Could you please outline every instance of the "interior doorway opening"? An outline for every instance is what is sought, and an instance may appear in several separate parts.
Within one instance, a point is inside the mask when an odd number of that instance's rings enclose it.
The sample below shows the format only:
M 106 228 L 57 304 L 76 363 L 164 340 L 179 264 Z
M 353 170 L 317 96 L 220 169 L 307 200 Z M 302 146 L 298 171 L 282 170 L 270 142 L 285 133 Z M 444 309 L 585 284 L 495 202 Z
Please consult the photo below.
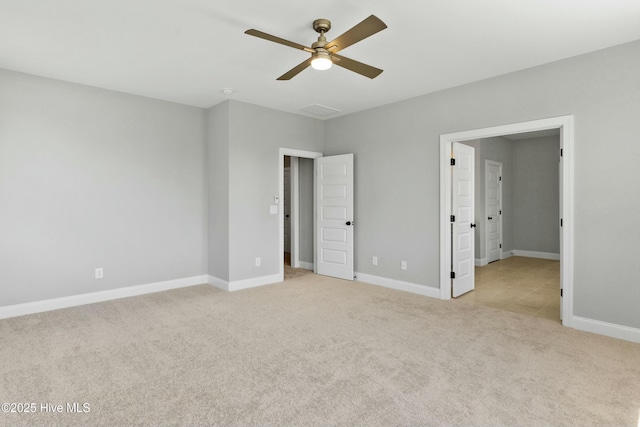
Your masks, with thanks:
M 279 267 L 279 281 L 285 281 L 285 268 L 289 278 L 315 271 L 315 252 L 314 235 L 315 215 L 313 182 L 314 178 L 314 159 L 322 157 L 322 153 L 288 148 L 279 148 L 279 210 L 278 259 L 282 260 Z
M 284 280 L 288 280 L 308 274 L 314 271 L 313 247 L 314 243 L 313 200 L 313 159 L 285 155 L 284 159 L 282 208 L 283 212 Z
M 544 131 L 530 132 L 460 142 L 476 150 L 475 223 L 475 289 L 459 297 L 463 301 L 559 322 L 561 318 L 560 298 L 559 207 L 559 172 L 560 144 L 559 128 Z
M 558 293 L 560 313 L 563 325 L 572 327 L 573 313 L 573 124 L 573 115 L 553 118 L 444 135 L 441 136 L 441 275 L 440 289 L 442 299 L 450 299 L 454 272 L 450 271 L 452 244 L 447 232 L 450 227 L 452 184 L 450 169 L 450 155 L 453 142 L 461 142 L 506 135 L 520 135 L 530 132 L 547 131 L 551 130 L 559 133 L 559 147 L 561 155 L 560 166 L 555 166 L 558 172 L 559 190 L 558 200 L 559 210 L 555 218 L 558 226 L 563 223 L 559 230 L 559 260 L 550 260 L 557 263 L 551 266 L 546 274 L 552 275 L 554 269 L 559 270 L 559 288 L 554 291 Z M 508 255 L 520 256 L 523 260 L 539 257 L 545 258 L 545 254 L 534 251 L 522 251 L 512 250 Z M 485 242 L 479 242 L 479 246 Z

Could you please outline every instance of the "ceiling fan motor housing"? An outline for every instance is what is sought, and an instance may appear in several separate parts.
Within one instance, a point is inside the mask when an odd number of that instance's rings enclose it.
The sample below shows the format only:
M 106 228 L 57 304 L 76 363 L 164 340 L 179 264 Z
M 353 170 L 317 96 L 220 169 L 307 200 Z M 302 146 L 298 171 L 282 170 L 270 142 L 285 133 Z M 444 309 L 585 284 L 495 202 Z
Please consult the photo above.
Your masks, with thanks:
M 313 28 L 316 32 L 320 33 L 324 33 L 328 32 L 331 28 L 331 22 L 327 19 L 318 19 L 313 22 Z

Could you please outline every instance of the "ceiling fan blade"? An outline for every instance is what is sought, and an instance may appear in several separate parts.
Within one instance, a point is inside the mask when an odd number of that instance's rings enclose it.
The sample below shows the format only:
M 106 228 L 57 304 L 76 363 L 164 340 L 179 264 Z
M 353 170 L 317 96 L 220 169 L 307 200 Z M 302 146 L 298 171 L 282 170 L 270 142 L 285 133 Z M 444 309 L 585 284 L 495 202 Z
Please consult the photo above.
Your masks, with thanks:
M 333 54 L 331 56 L 339 60 L 334 62 L 334 64 L 342 67 L 362 75 L 371 79 L 376 77 L 383 72 L 383 70 L 368 65 L 339 55 Z
M 308 59 L 304 61 L 278 78 L 276 79 L 279 80 L 289 80 L 311 65 L 311 59 L 313 58 L 308 58 Z
M 372 15 L 367 18 L 344 33 L 326 45 L 325 48 L 331 52 L 337 52 L 362 40 L 388 27 L 386 24 L 374 15 Z
M 255 29 L 250 29 L 246 31 L 245 30 L 245 34 L 251 35 L 260 38 L 277 43 L 297 49 L 303 50 L 312 53 L 314 52 L 314 50 L 303 45 L 286 40 Z

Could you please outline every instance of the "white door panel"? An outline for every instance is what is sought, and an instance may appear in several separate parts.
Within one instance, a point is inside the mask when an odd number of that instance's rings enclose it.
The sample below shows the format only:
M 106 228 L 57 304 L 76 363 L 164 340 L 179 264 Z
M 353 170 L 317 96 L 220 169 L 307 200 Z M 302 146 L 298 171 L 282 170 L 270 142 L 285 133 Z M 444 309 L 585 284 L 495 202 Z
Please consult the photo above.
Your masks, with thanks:
M 353 280 L 354 276 L 353 221 L 353 154 L 322 157 L 315 160 L 316 174 L 316 203 L 318 215 L 316 223 L 316 235 L 317 273 L 325 275 L 349 280 Z
M 290 195 L 291 191 L 291 174 L 290 167 L 284 167 L 284 181 L 283 204 L 284 237 L 284 252 L 291 252 L 291 231 L 290 218 L 291 208 L 290 210 L 291 199 Z
M 560 228 L 559 232 L 561 253 L 563 252 L 562 250 L 564 242 L 563 241 L 562 219 L 563 217 L 563 202 L 564 198 L 563 193 L 563 159 L 561 155 L 559 162 L 559 202 L 559 212 Z M 564 268 L 564 263 L 561 257 L 561 267 L 560 290 L 560 319 L 563 319 L 564 312 L 563 291 L 562 272 L 562 268 Z M 562 151 L 562 145 L 561 148 Z
M 474 289 L 475 271 L 475 257 L 474 253 L 475 245 L 475 229 L 473 224 L 474 218 L 474 148 L 455 142 L 453 142 L 453 155 L 455 159 L 455 164 L 452 168 L 453 198 L 452 203 L 452 212 L 456 219 L 452 223 L 452 266 L 454 275 L 452 286 L 452 296 L 457 297 Z
M 486 210 L 485 227 L 486 233 L 485 237 L 486 241 L 486 252 L 487 262 L 493 262 L 501 259 L 501 232 L 502 192 L 501 187 L 502 163 L 489 160 L 485 160 L 485 206 Z

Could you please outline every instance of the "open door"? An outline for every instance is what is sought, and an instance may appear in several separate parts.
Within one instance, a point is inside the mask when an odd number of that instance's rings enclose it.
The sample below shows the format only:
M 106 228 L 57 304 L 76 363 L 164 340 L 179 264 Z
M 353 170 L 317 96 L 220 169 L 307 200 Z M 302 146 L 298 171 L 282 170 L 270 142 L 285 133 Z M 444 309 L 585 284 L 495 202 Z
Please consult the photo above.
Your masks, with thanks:
M 485 160 L 485 206 L 486 220 L 485 224 L 486 256 L 486 262 L 490 263 L 501 259 L 502 245 L 501 246 L 502 236 L 501 238 L 502 230 L 501 220 L 502 212 L 502 163 L 490 160 Z
M 562 143 L 562 136 L 561 141 L 560 156 L 558 165 L 559 171 L 559 223 L 560 229 L 559 231 L 561 254 L 564 243 L 563 240 L 563 202 L 564 198 L 563 191 L 563 159 L 562 152 L 563 154 Z M 563 275 L 561 270 L 560 291 L 560 320 L 564 319 L 563 318 L 564 303 L 563 300 L 563 281 L 562 279 Z M 561 260 L 561 269 L 563 265 L 562 257 Z
M 474 289 L 475 281 L 475 230 L 474 195 L 475 191 L 474 184 L 475 171 L 474 148 L 457 142 L 453 142 L 452 181 L 452 257 L 452 296 L 457 297 Z
M 320 157 L 315 160 L 316 181 L 315 186 L 316 210 L 316 273 L 323 275 L 350 280 L 354 279 L 354 260 L 353 228 L 354 224 L 353 209 L 353 153 L 334 156 Z

